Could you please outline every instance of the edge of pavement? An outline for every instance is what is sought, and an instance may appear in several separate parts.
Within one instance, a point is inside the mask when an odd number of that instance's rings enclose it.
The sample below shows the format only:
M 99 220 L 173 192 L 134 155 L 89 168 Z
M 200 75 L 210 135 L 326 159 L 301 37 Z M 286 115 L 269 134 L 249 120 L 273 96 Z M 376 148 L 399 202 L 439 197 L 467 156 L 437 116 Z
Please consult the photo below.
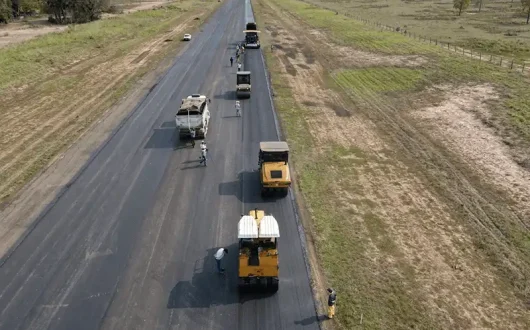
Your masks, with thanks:
M 310 288 L 312 292 L 315 311 L 319 328 L 322 329 L 322 325 L 319 318 L 319 296 L 313 284 L 314 279 L 309 256 L 309 251 L 306 240 L 306 234 L 304 229 L 303 222 L 300 215 L 299 208 L 302 205 L 295 195 L 295 191 L 298 191 L 293 186 L 289 190 L 289 197 L 291 202 L 291 206 L 293 209 L 298 232 L 301 244 L 306 271 L 309 279 Z M 275 128 L 279 141 L 283 138 L 284 134 L 280 124 L 272 95 L 273 93 L 268 67 L 263 54 L 263 48 L 260 48 L 259 51 L 268 91 L 269 100 L 271 107 L 275 124 Z M 248 8 L 250 8 L 250 13 L 252 13 L 252 18 L 254 18 L 254 13 L 251 0 L 245 0 L 245 5 L 248 6 L 246 10 L 248 16 Z M 292 184 L 296 185 L 296 175 L 291 164 L 289 164 L 291 175 L 294 179 Z
M 70 187 L 80 176 L 129 119 L 143 105 L 159 83 L 166 78 L 169 73 L 169 69 L 188 48 L 190 44 L 184 43 L 177 46 L 175 50 L 167 53 L 158 64 L 155 64 L 153 70 L 138 78 L 124 95 L 103 113 L 101 117 L 97 120 L 69 146 L 55 157 L 45 168 L 33 177 L 0 212 L 10 214 L 22 213 L 21 207 L 29 219 L 22 227 L 26 226 L 22 234 L 15 240 L 13 244 L 6 248 L 0 259 L 0 267 L 2 267 L 16 250 L 31 233 L 62 196 L 68 191 Z M 40 186 L 52 186 L 51 191 L 47 192 L 47 196 L 53 197 L 40 196 L 41 201 L 29 206 L 29 208 L 19 205 L 32 197 L 31 192 L 38 190 Z M 225 3 L 221 3 L 217 8 L 203 17 L 199 25 L 189 32 L 193 33 L 202 33 L 202 27 Z M 83 145 L 83 139 L 92 135 L 102 135 L 102 137 L 94 143 Z M 82 157 L 83 154 L 89 154 L 88 158 L 73 166 L 69 165 L 70 160 L 77 157 Z M 50 176 L 63 176 L 61 181 L 47 178 Z M 61 169 L 66 167 L 67 171 L 62 173 Z

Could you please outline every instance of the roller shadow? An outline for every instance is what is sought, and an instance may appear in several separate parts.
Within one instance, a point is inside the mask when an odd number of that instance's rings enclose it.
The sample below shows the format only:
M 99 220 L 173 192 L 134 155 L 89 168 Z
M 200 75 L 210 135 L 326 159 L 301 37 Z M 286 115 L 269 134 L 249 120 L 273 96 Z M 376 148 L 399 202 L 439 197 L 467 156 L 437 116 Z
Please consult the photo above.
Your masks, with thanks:
M 238 174 L 238 179 L 234 181 L 220 183 L 218 187 L 218 193 L 222 196 L 228 196 L 232 195 L 237 197 L 242 203 L 272 203 L 283 197 L 274 195 L 269 197 L 263 198 L 261 195 L 260 183 L 258 170 L 254 171 L 243 171 Z
M 206 257 L 196 261 L 193 277 L 191 281 L 180 281 L 174 286 L 169 294 L 167 305 L 167 309 L 192 308 L 208 308 L 215 305 L 225 305 L 237 303 L 239 302 L 237 291 L 237 258 L 238 244 L 233 244 L 227 247 L 229 252 L 222 260 L 222 266 L 226 269 L 225 274 L 219 274 L 216 269 L 216 264 L 214 255 L 220 247 L 208 249 Z
M 166 149 L 175 148 L 175 146 L 178 141 L 178 132 L 177 134 L 175 123 L 171 121 L 172 122 L 164 122 L 159 128 L 155 128 L 151 136 L 145 145 L 143 149 Z
M 214 95 L 214 99 L 231 100 L 237 100 L 236 93 L 234 90 L 228 90 L 230 91 L 225 91 L 225 92 L 220 94 Z M 235 82 L 234 83 L 235 85 Z

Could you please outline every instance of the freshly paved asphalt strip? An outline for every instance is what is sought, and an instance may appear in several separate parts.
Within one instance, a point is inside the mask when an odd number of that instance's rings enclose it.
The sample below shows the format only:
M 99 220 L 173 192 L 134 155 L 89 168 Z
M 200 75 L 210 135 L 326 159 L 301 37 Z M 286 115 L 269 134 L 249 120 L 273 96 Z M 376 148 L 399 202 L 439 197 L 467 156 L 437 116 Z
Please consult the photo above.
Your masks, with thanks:
M 244 1 L 227 0 L 191 42 L 166 75 L 95 157 L 69 189 L 43 217 L 38 224 L 0 268 L 0 330 L 31 329 L 75 330 L 98 329 L 317 329 L 316 315 L 292 204 L 289 198 L 265 201 L 260 197 L 257 170 L 259 141 L 278 139 L 261 56 L 258 50 L 248 50 L 245 55 L 243 69 L 252 71 L 252 98 L 242 101 L 242 119 L 235 116 L 235 100 L 236 66 L 230 68 L 229 57 L 235 53 L 235 44 L 242 39 L 246 15 Z M 274 296 L 239 295 L 237 288 L 237 224 L 241 215 L 256 207 L 275 215 L 280 225 L 280 289 Z M 198 165 L 199 150 L 179 141 L 175 133 L 174 116 L 182 98 L 197 92 L 211 97 L 212 120 L 207 140 L 210 158 L 207 168 Z M 218 247 L 227 247 L 230 253 L 223 259 L 226 275 L 216 274 L 213 253 Z

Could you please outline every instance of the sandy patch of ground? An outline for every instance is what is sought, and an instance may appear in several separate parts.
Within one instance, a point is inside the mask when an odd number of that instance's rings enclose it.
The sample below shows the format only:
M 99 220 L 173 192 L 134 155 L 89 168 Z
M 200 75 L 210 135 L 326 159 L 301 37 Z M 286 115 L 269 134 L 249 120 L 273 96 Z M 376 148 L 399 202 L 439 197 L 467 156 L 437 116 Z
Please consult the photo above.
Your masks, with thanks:
M 475 114 L 479 113 L 487 119 L 488 113 L 487 101 L 500 98 L 492 85 L 478 85 L 461 87 L 449 86 L 438 86 L 434 92 L 444 94 L 445 100 L 439 105 L 425 108 L 415 111 L 413 115 L 428 124 L 434 136 L 445 143 L 449 149 L 458 152 L 466 162 L 481 172 L 483 178 L 493 183 L 509 193 L 513 199 L 525 208 L 524 212 L 527 226 L 530 226 L 530 173 L 517 164 L 510 155 L 510 150 L 495 133 L 492 128 L 486 126 Z
M 95 58 L 82 61 L 68 68 L 68 76 L 79 77 L 71 87 L 77 96 L 76 88 L 83 86 L 84 95 L 74 99 L 64 98 L 64 91 L 53 92 L 37 91 L 28 102 L 21 102 L 9 112 L 9 116 L 0 117 L 0 127 L 6 127 L 1 137 L 0 168 L 5 179 L 0 184 L 2 195 L 12 192 L 17 183 L 24 180 L 33 167 L 38 167 L 40 162 L 53 163 L 41 176 L 37 177 L 20 192 L 19 197 L 0 211 L 0 256 L 11 247 L 33 222 L 35 218 L 42 210 L 66 185 L 88 159 L 91 154 L 105 139 L 146 91 L 169 62 L 163 62 L 164 66 L 149 74 L 143 80 L 143 84 L 124 99 L 123 103 L 109 109 L 112 102 L 112 95 L 109 91 L 120 87 L 132 77 L 152 58 L 160 53 L 167 39 L 174 39 L 197 22 L 191 17 L 178 25 L 173 30 L 137 47 L 126 56 L 109 60 Z M 55 158 L 56 162 L 47 159 L 46 155 L 54 150 L 63 148 L 62 143 L 70 143 L 80 138 L 83 142 L 77 144 Z M 10 93 L 1 100 L 3 104 L 9 104 L 21 99 L 21 95 Z M 94 129 L 88 131 L 89 125 L 98 119 Z M 39 99 L 38 106 L 30 100 Z M 87 131 L 83 135 L 79 137 L 79 131 Z M 24 90 L 19 93 L 29 92 Z
M 16 43 L 20 43 L 45 34 L 57 32 L 62 32 L 69 28 L 67 26 L 55 25 L 48 23 L 46 18 L 38 20 L 32 21 L 30 23 L 14 22 L 8 24 L 4 26 L 0 26 L 0 48 Z M 124 14 L 127 14 L 142 10 L 147 10 L 169 4 L 171 2 L 165 1 L 159 1 L 155 2 L 147 2 L 132 4 L 131 8 L 124 10 Z M 116 14 L 103 14 L 101 19 L 110 18 L 108 17 L 119 16 Z
M 318 39 L 321 44 L 326 46 L 321 50 L 327 53 L 328 57 L 332 56 L 339 60 L 340 65 L 343 69 L 349 67 L 356 68 L 378 66 L 416 67 L 420 67 L 428 62 L 427 57 L 416 55 L 396 55 L 376 54 L 345 46 L 335 44 L 326 40 L 330 39 L 320 31 L 316 30 L 312 30 L 308 33 Z
M 352 169 L 341 168 L 340 179 L 329 198 L 340 202 L 343 213 L 356 214 L 347 219 L 357 231 L 350 236 L 368 238 L 365 258 L 372 261 L 373 282 L 383 274 L 394 271 L 408 289 L 423 300 L 416 302 L 425 306 L 441 328 L 462 329 L 494 328 L 499 329 L 521 329 L 527 325 L 526 312 L 513 292 L 500 283 L 496 270 L 475 247 L 467 228 L 451 212 L 452 206 L 432 193 L 429 186 L 411 171 L 410 167 L 393 157 L 389 160 L 388 151 L 393 149 L 393 144 L 407 144 L 407 148 L 422 143 L 421 132 L 409 132 L 410 126 L 402 127 L 402 118 L 395 117 L 399 112 L 390 99 L 382 101 L 377 94 L 367 94 L 364 99 L 368 106 L 364 113 L 354 108 L 338 93 L 326 88 L 322 77 L 329 68 L 336 68 L 338 59 L 351 50 L 346 47 L 331 45 L 324 36 L 316 38 L 315 31 L 308 31 L 293 17 L 270 1 L 259 1 L 266 25 L 264 36 L 276 45 L 272 54 L 281 63 L 282 73 L 279 81 L 288 81 L 298 105 L 308 114 L 303 116 L 317 147 L 324 149 L 331 142 L 347 147 L 359 148 L 368 156 L 362 165 L 351 164 Z M 438 121 L 440 134 L 446 133 L 450 142 L 455 131 L 460 132 L 458 143 L 467 144 L 458 148 L 469 153 L 470 143 L 461 140 L 468 137 L 480 145 L 470 157 L 474 162 L 493 157 L 489 175 L 504 178 L 506 173 L 514 177 L 513 184 L 523 175 L 511 165 L 499 171 L 506 164 L 506 154 L 498 148 L 498 141 L 486 130 L 461 113 L 460 107 L 470 108 L 482 105 L 480 98 L 487 94 L 489 99 L 496 98 L 495 94 L 487 85 L 463 90 L 461 94 L 448 90 L 453 96 L 453 110 L 445 112 L 446 103 L 429 111 L 431 118 Z M 380 65 L 407 66 L 423 65 L 425 59 L 419 57 L 385 56 L 354 51 L 345 65 L 366 66 Z M 391 143 L 381 138 L 375 124 L 365 116 L 370 111 L 386 113 L 380 117 L 404 137 Z M 320 286 L 319 291 L 324 292 L 326 280 L 319 273 L 316 282 Z M 374 230 L 373 216 L 380 220 L 379 231 Z M 427 157 L 428 153 L 418 149 L 416 155 Z M 471 130 L 465 135 L 459 126 L 467 127 Z M 479 156 L 480 149 L 488 151 L 488 155 Z M 325 307 L 325 296 L 319 300 Z M 330 171 L 339 165 L 330 164 Z M 450 163 L 451 159 L 443 159 L 443 163 Z M 463 198 L 462 203 L 471 203 Z M 352 160 L 360 156 L 352 155 Z

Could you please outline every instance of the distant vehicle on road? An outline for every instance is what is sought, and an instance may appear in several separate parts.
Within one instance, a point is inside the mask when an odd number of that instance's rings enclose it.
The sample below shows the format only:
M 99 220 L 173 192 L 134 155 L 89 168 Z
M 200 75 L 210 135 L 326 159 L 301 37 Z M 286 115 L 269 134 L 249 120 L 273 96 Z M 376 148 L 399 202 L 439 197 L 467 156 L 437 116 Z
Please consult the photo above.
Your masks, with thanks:
M 204 138 L 207 134 L 210 117 L 210 112 L 208 106 L 208 100 L 205 95 L 197 94 L 193 94 L 182 100 L 180 108 L 175 117 L 176 126 L 179 133 L 179 137 Z
M 191 34 L 185 34 L 183 38 L 184 41 L 190 41 L 192 37 Z
M 257 24 L 254 22 L 248 22 L 246 25 L 246 30 L 242 32 L 246 33 L 245 34 L 245 48 L 260 48 L 260 43 L 258 33 L 260 33 L 261 32 L 257 30 Z

